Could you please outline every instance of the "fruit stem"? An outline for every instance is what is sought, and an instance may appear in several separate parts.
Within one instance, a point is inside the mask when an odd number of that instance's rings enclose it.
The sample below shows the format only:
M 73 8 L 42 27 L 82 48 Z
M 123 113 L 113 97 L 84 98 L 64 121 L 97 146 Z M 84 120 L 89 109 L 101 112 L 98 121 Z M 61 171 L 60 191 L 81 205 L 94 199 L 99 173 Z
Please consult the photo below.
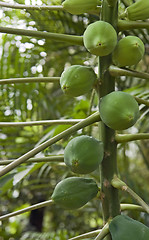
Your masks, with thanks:
M 141 98 L 139 98 L 135 96 L 134 96 L 136 100 L 139 104 L 143 104 L 149 107 L 149 101 L 145 100 Z
M 123 19 L 127 18 L 128 12 L 127 14 L 127 10 L 126 10 L 119 16 L 122 20 Z
M 45 32 L 32 30 L 18 29 L 14 28 L 2 27 L 0 25 L 0 31 L 1 33 L 5 33 L 19 35 L 39 37 L 41 38 L 53 40 L 62 42 L 66 42 L 70 44 L 76 45 L 80 45 L 83 46 L 83 37 L 81 36 L 71 35 L 55 33 Z
M 31 150 L 9 164 L 0 171 L 0 177 L 4 175 L 12 170 L 21 164 L 41 151 L 45 149 L 53 144 L 57 142 L 63 138 L 72 134 L 80 129 L 85 127 L 96 122 L 100 121 L 100 116 L 98 112 L 95 112 L 95 113 L 78 123 L 62 132 L 52 138 L 48 140 L 36 147 Z
M 116 158 L 117 150 L 117 144 L 115 140 L 115 131 L 109 128 L 102 122 L 99 124 L 101 139 L 103 142 L 105 151 L 104 158 L 101 164 L 101 190 L 103 214 L 104 223 L 108 222 L 109 219 L 114 217 L 120 214 L 120 205 L 118 195 L 118 190 L 114 188 L 111 184 L 111 180 L 117 172 L 117 156 Z M 108 70 L 112 62 L 111 55 L 106 56 L 99 58 L 99 82 L 97 92 L 99 95 L 99 102 L 100 98 L 115 90 L 115 77 L 111 76 Z M 117 30 L 118 8 L 118 3 L 113 7 L 109 6 L 107 0 L 104 0 L 103 2 L 101 20 L 108 22 Z M 111 236 L 107 235 L 105 239 L 107 240 L 111 240 Z
M 137 195 L 126 183 L 121 180 L 116 176 L 115 175 L 111 182 L 112 186 L 118 189 L 125 191 L 130 194 L 132 198 L 136 200 L 143 208 L 149 215 L 149 207 L 140 196 Z
M 37 204 L 35 204 L 26 208 L 13 212 L 2 216 L 0 216 L 0 221 L 2 221 L 14 216 L 16 216 L 24 213 L 27 212 L 37 209 L 50 205 L 52 202 L 53 204 L 53 200 L 48 200 Z

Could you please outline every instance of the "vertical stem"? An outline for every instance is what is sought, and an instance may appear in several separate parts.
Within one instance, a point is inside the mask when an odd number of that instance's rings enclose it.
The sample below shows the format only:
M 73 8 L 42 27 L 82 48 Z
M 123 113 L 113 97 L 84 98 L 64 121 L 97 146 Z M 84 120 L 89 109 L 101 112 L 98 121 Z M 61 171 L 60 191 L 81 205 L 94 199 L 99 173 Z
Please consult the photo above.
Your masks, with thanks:
M 117 173 L 117 145 L 114 139 L 115 137 L 115 131 L 109 128 L 102 123 L 100 123 L 102 141 L 104 142 L 105 154 L 104 158 L 102 162 L 101 171 L 101 182 L 102 198 L 102 202 L 103 214 L 104 222 L 107 222 L 109 218 L 113 217 L 119 214 L 120 214 L 120 205 L 118 195 L 118 191 L 114 189 L 111 185 L 111 180 L 115 173 Z M 110 76 L 108 69 L 112 62 L 111 58 L 111 54 L 107 56 L 101 57 L 99 59 L 99 79 L 100 79 L 98 92 L 99 92 L 100 97 L 102 97 L 111 92 L 115 90 L 115 81 L 114 77 Z M 106 0 L 103 0 L 103 4 L 101 20 L 108 22 L 117 30 L 118 8 L 118 3 L 115 4 L 115 6 L 110 7 L 107 2 Z M 109 234 L 105 239 L 107 240 L 111 240 L 111 238 Z

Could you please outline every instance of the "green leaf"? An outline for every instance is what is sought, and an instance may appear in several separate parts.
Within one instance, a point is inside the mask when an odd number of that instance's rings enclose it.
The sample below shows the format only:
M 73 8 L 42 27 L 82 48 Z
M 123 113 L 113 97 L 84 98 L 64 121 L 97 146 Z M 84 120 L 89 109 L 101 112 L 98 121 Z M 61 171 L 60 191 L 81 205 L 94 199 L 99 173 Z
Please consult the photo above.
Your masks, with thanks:
M 15 175 L 15 173 L 9 173 L 4 176 L 0 178 L 0 195 L 2 195 L 6 193 L 7 191 L 13 187 L 13 178 Z

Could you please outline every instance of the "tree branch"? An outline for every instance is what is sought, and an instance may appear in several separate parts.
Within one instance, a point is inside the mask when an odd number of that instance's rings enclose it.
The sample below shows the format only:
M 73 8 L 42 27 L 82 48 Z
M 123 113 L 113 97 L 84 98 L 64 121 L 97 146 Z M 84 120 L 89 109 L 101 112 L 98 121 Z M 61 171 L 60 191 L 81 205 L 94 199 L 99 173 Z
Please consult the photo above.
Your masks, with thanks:
M 101 198 L 102 202 L 103 220 L 105 224 L 111 217 L 113 218 L 120 213 L 120 205 L 118 193 L 118 190 L 114 188 L 111 184 L 111 180 L 114 174 L 117 174 L 117 144 L 115 140 L 115 132 L 113 129 L 109 128 L 101 121 L 99 132 L 101 136 L 101 140 L 103 141 L 104 145 L 104 150 L 105 152 L 103 160 L 101 163 L 101 190 L 103 197 Z M 99 57 L 99 82 L 97 90 L 97 93 L 99 93 L 99 102 L 101 97 L 103 97 L 111 92 L 115 90 L 115 77 L 111 76 L 108 70 L 110 65 L 112 64 L 112 57 L 110 53 L 109 55 L 105 56 Z M 118 1 L 114 1 L 117 3 L 114 7 L 109 6 L 107 0 L 103 0 L 101 20 L 105 21 L 109 23 L 117 30 L 118 8 Z M 106 240 L 111 240 L 111 236 L 107 234 Z

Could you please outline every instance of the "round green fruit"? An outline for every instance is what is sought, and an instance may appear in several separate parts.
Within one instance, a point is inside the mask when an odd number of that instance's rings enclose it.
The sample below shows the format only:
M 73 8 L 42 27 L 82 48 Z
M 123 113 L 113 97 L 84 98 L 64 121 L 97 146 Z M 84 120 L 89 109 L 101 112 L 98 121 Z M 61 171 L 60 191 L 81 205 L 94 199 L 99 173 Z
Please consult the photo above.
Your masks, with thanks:
M 91 53 L 98 56 L 105 56 L 111 53 L 114 49 L 117 43 L 117 34 L 115 30 L 112 25 L 106 22 L 102 21 L 96 21 L 88 26 L 84 33 L 83 38 L 85 48 Z
M 67 95 L 74 97 L 76 97 L 85 94 L 91 90 L 94 86 L 96 82 L 97 78 L 97 77 L 94 71 L 91 67 L 78 65 L 73 65 L 65 70 L 62 74 L 60 78 L 60 83 L 62 91 Z
M 127 66 L 136 65 L 142 58 L 144 54 L 145 50 L 144 44 L 143 43 L 141 39 L 135 36 L 128 36 L 123 38 L 118 42 L 118 43 L 112 55 L 112 58 L 113 62 L 116 66 L 123 67 Z
M 90 173 L 97 169 L 103 158 L 104 153 L 103 144 L 102 142 L 92 137 L 85 135 L 81 135 L 83 136 L 79 136 L 72 139 L 67 145 L 64 152 L 64 161 L 66 165 L 70 168 L 72 172 L 80 174 L 85 174 Z
M 103 122 L 109 127 L 115 130 L 123 130 L 128 128 L 134 125 L 138 119 L 140 114 L 139 113 L 139 108 L 138 104 L 134 98 L 134 97 L 127 93 L 119 91 L 115 91 L 108 94 L 102 98 L 99 104 L 99 108 L 100 116 Z
M 80 208 L 81 207 L 85 205 L 85 204 L 96 196 L 98 192 L 98 187 L 96 183 L 93 179 L 89 178 L 74 177 L 71 177 L 67 178 L 58 183 L 55 188 L 51 197 L 52 200 L 57 204 L 63 208 L 71 210 Z
M 149 228 L 143 224 L 127 216 L 123 215 L 117 215 L 117 216 L 113 218 L 109 225 L 110 235 L 111 233 L 112 239 L 113 240 L 148 240 L 149 238 Z
M 62 4 L 63 8 L 68 12 L 72 14 L 76 14 L 77 15 L 85 13 L 89 13 L 92 12 L 97 11 L 97 7 L 99 2 L 101 1 L 97 0 L 84 0 L 86 1 L 82 0 L 65 0 Z

